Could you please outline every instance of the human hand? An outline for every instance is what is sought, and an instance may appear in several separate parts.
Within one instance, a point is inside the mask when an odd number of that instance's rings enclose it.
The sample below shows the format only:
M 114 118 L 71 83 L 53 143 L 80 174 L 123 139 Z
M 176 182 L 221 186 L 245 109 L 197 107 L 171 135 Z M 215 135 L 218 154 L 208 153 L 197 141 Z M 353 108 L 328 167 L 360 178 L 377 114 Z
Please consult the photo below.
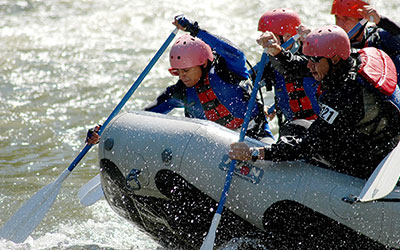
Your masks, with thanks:
M 95 127 L 88 130 L 87 135 L 85 142 L 92 145 L 94 144 L 98 144 L 100 140 L 100 137 L 98 133 L 101 127 L 101 125 L 100 125 L 95 126 Z
M 229 152 L 229 157 L 232 159 L 244 161 L 252 160 L 251 159 L 250 147 L 245 143 L 243 142 L 236 142 L 231 144 Z
M 172 24 L 176 26 L 179 29 L 185 31 L 190 32 L 191 35 L 195 37 L 198 33 L 199 31 L 199 27 L 197 22 L 194 22 L 187 18 L 186 18 L 184 14 L 182 14 L 174 17 L 174 20 Z
M 274 56 L 278 55 L 282 50 L 282 47 L 280 46 L 280 42 L 278 38 L 276 37 L 274 33 L 268 31 L 264 33 L 256 40 L 258 44 L 262 46 L 263 48 L 267 48 L 267 51 L 269 55 Z
M 308 27 L 302 24 L 300 24 L 296 29 L 297 34 L 299 34 L 300 35 L 299 40 L 302 42 L 304 42 L 306 37 L 307 37 L 307 36 L 311 31 L 312 30 Z
M 373 22 L 376 24 L 380 23 L 381 17 L 377 11 L 376 9 L 369 5 L 364 5 L 363 8 L 357 10 L 363 18 L 371 22 Z
M 276 109 L 272 107 L 267 106 L 265 107 L 264 108 L 264 112 L 267 118 L 269 118 L 269 120 L 273 120 L 276 115 Z

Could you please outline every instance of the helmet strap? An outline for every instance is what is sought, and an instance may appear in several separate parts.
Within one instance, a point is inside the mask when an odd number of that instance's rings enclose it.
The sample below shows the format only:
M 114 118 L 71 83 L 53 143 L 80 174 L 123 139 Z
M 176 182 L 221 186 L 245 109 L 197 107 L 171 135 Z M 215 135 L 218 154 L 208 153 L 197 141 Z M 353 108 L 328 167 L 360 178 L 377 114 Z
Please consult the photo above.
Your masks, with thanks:
M 212 64 L 213 63 L 209 60 L 207 60 L 207 64 L 205 65 L 201 65 L 202 74 L 200 79 L 199 79 L 198 83 L 200 83 L 204 82 L 205 79 L 207 75 L 211 68 Z
M 327 59 L 329 66 L 328 75 L 329 75 L 334 71 L 335 65 L 334 63 L 333 65 L 332 58 L 327 58 L 328 60 Z
M 282 35 L 279 35 L 280 43 L 281 45 L 284 44 L 285 41 L 284 40 Z

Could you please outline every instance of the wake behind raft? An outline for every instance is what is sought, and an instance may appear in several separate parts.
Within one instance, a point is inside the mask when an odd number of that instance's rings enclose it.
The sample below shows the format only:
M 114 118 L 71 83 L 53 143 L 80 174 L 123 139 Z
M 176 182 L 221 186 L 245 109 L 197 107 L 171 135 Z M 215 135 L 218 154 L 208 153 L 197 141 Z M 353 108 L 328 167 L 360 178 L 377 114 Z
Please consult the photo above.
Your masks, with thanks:
M 143 229 L 162 245 L 174 249 L 199 249 L 206 234 L 217 206 L 230 162 L 227 154 L 230 144 L 237 141 L 239 134 L 209 121 L 175 117 L 142 111 L 122 114 L 114 118 L 104 131 L 99 149 L 101 183 L 107 201 L 116 213 Z M 383 249 L 387 247 L 400 248 L 400 202 L 383 202 L 351 203 L 343 202 L 343 198 L 359 194 L 367 181 L 303 161 L 284 162 L 258 161 L 254 162 L 239 162 L 236 167 L 231 187 L 217 232 L 216 246 L 220 246 L 232 239 L 245 237 L 255 239 L 269 249 L 308 249 L 318 247 L 341 249 Z M 262 142 L 245 137 L 245 142 L 251 146 L 264 146 Z M 400 189 L 396 187 L 386 198 L 400 199 Z

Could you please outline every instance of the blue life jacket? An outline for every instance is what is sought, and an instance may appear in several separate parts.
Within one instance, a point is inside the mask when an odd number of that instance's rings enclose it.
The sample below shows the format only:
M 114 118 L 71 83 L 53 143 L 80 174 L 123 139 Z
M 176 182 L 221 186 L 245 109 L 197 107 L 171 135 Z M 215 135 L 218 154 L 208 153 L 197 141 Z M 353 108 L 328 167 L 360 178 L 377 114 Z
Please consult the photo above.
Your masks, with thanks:
M 281 111 L 287 121 L 299 119 L 315 120 L 320 112 L 320 108 L 318 102 L 317 94 L 319 87 L 319 83 L 312 77 L 305 77 L 301 79 L 295 79 L 295 82 L 287 82 L 283 75 L 276 70 L 273 70 L 275 81 L 274 91 L 277 108 Z M 299 49 L 300 47 L 296 42 L 290 50 L 294 55 Z M 259 65 L 257 64 L 255 68 L 258 72 Z
M 313 120 L 317 118 L 317 114 L 319 114 L 320 108 L 318 104 L 317 98 L 318 82 L 312 77 L 306 77 L 302 79 L 302 88 L 294 87 L 295 83 L 286 83 L 285 79 L 281 74 L 274 70 L 276 80 L 275 83 L 275 96 L 277 104 L 279 108 L 285 116 L 285 119 L 290 121 L 298 119 L 302 119 Z M 288 89 L 288 85 L 290 84 L 290 89 Z
M 244 94 L 248 91 L 241 86 L 242 85 L 228 83 L 222 80 L 219 75 L 215 73 L 212 67 L 208 74 L 208 80 L 209 88 L 204 91 L 199 90 L 198 85 L 186 89 L 185 113 L 190 117 L 202 119 L 212 120 L 222 125 L 232 129 L 238 128 L 237 126 L 239 121 L 244 119 L 248 104 L 249 97 Z M 258 105 L 255 105 L 252 111 L 251 120 L 255 120 L 260 119 L 260 113 L 263 112 Z M 264 132 L 269 137 L 274 138 L 269 126 L 266 121 L 257 121 L 262 123 Z M 212 119 L 208 112 L 215 112 L 219 113 L 218 118 L 231 117 L 231 120 L 219 119 L 216 120 Z M 206 100 L 201 96 L 207 93 L 210 97 Z M 226 111 L 228 113 L 221 114 Z M 264 115 L 261 116 L 265 118 Z
M 210 90 L 213 92 L 220 103 L 227 108 L 232 115 L 237 118 L 244 119 L 244 115 L 247 109 L 247 101 L 244 95 L 246 90 L 239 85 L 235 84 L 228 83 L 224 81 L 214 72 L 213 67 L 208 74 L 209 84 L 211 88 Z M 185 106 L 186 111 L 194 118 L 207 119 L 206 114 L 195 86 L 193 87 L 187 88 L 187 100 Z M 252 119 L 257 115 L 258 111 L 257 105 L 256 104 L 252 112 Z

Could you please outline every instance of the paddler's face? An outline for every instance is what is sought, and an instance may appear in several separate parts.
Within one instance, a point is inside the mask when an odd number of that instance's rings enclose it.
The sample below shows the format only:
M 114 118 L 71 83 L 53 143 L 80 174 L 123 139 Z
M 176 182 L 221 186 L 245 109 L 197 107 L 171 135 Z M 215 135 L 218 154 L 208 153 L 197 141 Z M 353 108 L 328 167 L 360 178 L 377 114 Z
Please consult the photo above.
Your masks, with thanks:
M 315 80 L 320 81 L 325 78 L 329 71 L 329 67 L 328 59 L 326 58 L 318 58 L 317 60 L 313 59 L 309 59 L 307 65 L 307 67 L 310 71 Z
M 202 66 L 196 66 L 192 67 L 183 69 L 178 69 L 179 79 L 184 83 L 186 87 L 192 87 L 196 85 L 200 79 L 202 75 Z
M 344 29 L 346 32 L 347 34 L 360 20 L 360 19 L 352 17 L 345 16 L 335 15 L 335 19 L 336 25 Z

